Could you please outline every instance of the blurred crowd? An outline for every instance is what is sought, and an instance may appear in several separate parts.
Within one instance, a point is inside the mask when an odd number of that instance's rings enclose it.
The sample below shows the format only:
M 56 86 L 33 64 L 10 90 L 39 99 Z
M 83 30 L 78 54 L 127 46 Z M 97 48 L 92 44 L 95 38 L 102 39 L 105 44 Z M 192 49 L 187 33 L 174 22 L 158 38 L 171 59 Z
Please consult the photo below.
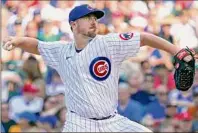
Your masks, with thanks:
M 22 1 L 2 0 L 1 38 L 8 36 L 23 36 L 36 38 L 43 41 L 60 41 L 58 40 L 71 41 L 73 37 L 68 21 L 68 16 L 70 11 L 74 6 L 82 4 L 89 4 L 94 7 L 104 10 L 106 14 L 105 17 L 99 20 L 99 34 L 107 34 L 110 32 L 116 32 L 120 33 L 127 32 L 140 32 L 144 31 L 152 33 L 165 39 L 178 46 L 182 47 L 198 48 L 198 2 L 193 0 L 184 1 L 180 0 L 167 1 L 163 0 L 153 1 L 148 0 L 130 1 L 126 1 L 122 0 L 114 1 L 91 0 L 87 1 L 60 1 L 56 0 L 44 1 L 35 0 L 27 1 Z M 118 113 L 132 120 L 142 124 L 156 132 L 183 132 L 198 131 L 198 73 L 196 73 L 194 83 L 189 91 L 183 92 L 176 90 L 173 75 L 174 74 L 173 57 L 163 51 L 144 46 L 140 50 L 139 55 L 135 58 L 130 58 L 123 62 L 120 69 L 119 89 Z M 1 89 L 2 93 L 1 100 L 1 131 L 8 132 L 60 132 L 65 121 L 67 119 L 65 115 L 67 110 L 65 104 L 64 91 L 64 87 L 59 75 L 55 70 L 45 65 L 40 56 L 28 53 L 20 49 L 16 48 L 12 51 L 6 51 L 1 48 Z M 198 72 L 198 66 L 196 63 L 196 72 Z

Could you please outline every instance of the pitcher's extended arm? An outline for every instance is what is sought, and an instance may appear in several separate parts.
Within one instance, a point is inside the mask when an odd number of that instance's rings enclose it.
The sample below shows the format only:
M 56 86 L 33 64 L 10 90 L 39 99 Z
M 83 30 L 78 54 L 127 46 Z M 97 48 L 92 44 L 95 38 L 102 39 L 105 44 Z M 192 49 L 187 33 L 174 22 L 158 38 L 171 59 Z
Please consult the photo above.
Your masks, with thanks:
M 15 48 L 16 47 L 18 47 L 22 49 L 27 52 L 35 54 L 38 54 L 39 56 L 39 52 L 37 46 L 38 48 L 38 40 L 34 38 L 26 37 L 10 37 L 12 36 L 5 38 L 3 41 L 3 47 L 4 49 L 9 51 Z

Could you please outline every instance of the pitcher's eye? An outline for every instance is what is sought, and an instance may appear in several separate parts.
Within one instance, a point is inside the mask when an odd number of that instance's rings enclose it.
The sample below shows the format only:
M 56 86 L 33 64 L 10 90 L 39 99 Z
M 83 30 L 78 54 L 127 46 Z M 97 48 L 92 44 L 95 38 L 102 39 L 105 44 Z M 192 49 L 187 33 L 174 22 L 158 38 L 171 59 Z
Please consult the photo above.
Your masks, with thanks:
M 89 20 L 95 20 L 96 22 L 97 19 L 98 18 L 93 15 L 89 17 Z
M 97 17 L 93 16 L 93 19 L 96 20 L 97 20 Z

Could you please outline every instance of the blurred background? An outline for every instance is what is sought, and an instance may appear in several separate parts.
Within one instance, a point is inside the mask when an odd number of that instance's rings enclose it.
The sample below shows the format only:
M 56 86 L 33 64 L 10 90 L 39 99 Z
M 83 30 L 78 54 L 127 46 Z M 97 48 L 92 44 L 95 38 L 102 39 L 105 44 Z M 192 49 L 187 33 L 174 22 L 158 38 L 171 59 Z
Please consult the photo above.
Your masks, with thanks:
M 139 32 L 144 31 L 152 33 L 165 39 L 178 46 L 182 47 L 198 48 L 198 2 L 193 0 L 184 1 L 180 0 L 167 1 L 163 0 L 151 1 L 147 0 L 131 1 L 118 0 L 112 1 L 91 1 L 59 1 L 55 0 L 45 1 L 34 0 L 28 1 L 22 1 L 2 0 L 1 17 L 1 38 L 8 36 L 24 36 L 36 38 L 43 41 L 58 41 L 60 40 L 71 41 L 73 38 L 68 21 L 68 15 L 70 11 L 74 6 L 82 4 L 89 4 L 94 7 L 104 10 L 107 16 L 99 20 L 99 34 L 107 34 L 110 32 Z M 122 63 L 119 82 L 119 91 L 118 112 L 132 120 L 142 124 L 156 132 L 185 132 L 198 131 L 198 73 L 196 73 L 194 84 L 188 92 L 179 92 L 175 87 L 173 76 L 174 70 L 172 63 L 173 59 L 171 55 L 159 50 L 145 46 L 141 48 L 137 58 L 130 58 Z M 16 48 L 12 51 L 6 51 L 1 49 L 1 108 L 1 132 L 60 132 L 66 119 L 65 115 L 67 108 L 64 103 L 64 87 L 58 73 L 53 69 L 46 66 L 40 56 L 27 53 L 20 49 Z M 198 65 L 196 65 L 196 72 L 198 72 Z

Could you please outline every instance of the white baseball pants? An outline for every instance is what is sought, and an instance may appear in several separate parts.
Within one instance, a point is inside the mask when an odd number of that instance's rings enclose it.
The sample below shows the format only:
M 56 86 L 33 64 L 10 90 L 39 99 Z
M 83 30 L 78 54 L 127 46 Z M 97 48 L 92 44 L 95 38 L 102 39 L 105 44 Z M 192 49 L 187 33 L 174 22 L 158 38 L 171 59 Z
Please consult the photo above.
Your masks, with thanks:
M 129 119 L 118 114 L 115 115 L 115 116 L 108 119 L 102 120 L 93 120 L 88 118 L 82 117 L 74 113 L 72 113 L 68 111 L 66 117 L 66 121 L 62 132 L 152 132 L 152 131 L 145 127 L 135 122 L 129 120 Z

